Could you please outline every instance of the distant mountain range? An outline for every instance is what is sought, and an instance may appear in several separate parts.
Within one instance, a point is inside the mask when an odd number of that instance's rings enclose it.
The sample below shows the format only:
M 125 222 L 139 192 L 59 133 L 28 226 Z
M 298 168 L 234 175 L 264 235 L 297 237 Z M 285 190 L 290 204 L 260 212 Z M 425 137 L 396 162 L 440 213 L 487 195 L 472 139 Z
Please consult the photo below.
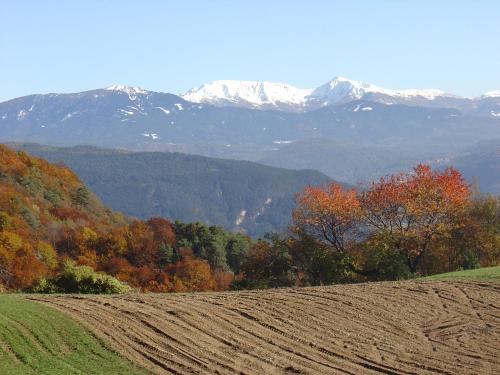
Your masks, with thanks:
M 308 185 L 324 185 L 332 180 L 318 171 L 305 170 L 295 171 L 266 166 L 247 161 L 227 160 L 175 153 L 163 153 L 159 152 L 137 153 L 88 147 L 61 148 L 42 146 L 34 144 L 15 144 L 11 146 L 55 163 L 61 162 L 70 167 L 105 204 L 128 215 L 144 219 L 153 216 L 162 216 L 172 220 L 191 221 L 200 221 L 210 224 L 222 225 L 229 230 L 242 231 L 253 236 L 261 236 L 270 231 L 279 231 L 287 228 L 294 205 L 294 196 Z
M 500 91 L 493 91 L 476 98 L 466 98 L 434 89 L 419 89 L 397 90 L 381 88 L 370 83 L 348 79 L 341 77 L 336 77 L 326 83 L 314 89 L 301 89 L 288 84 L 265 82 L 229 80 L 215 81 L 190 90 L 181 96 L 186 100 L 198 103 L 203 103 L 221 106 L 230 106 L 260 109 L 272 109 L 284 111 L 301 112 L 314 110 L 322 107 L 341 104 L 356 100 L 371 101 L 388 105 L 397 104 L 432 107 L 453 108 L 465 111 L 480 112 L 487 115 L 500 116 L 500 108 L 494 105 L 500 104 Z M 491 111 L 485 113 L 485 109 Z
M 0 103 L 0 141 L 33 142 L 66 146 L 85 144 L 141 150 L 176 150 L 190 152 L 194 149 L 209 150 L 214 153 L 224 153 L 230 158 L 243 153 L 245 158 L 257 159 L 262 156 L 262 152 L 272 150 L 297 141 L 315 138 L 332 140 L 365 145 L 399 146 L 416 149 L 447 150 L 468 146 L 478 141 L 500 137 L 500 97 L 493 96 L 475 100 L 459 99 L 476 103 L 473 109 L 463 109 L 382 103 L 367 90 L 363 95 L 355 91 L 363 98 L 326 106 L 303 113 L 296 113 L 273 110 L 267 111 L 229 106 L 219 106 L 189 102 L 172 94 L 159 93 L 123 86 L 112 87 L 72 94 L 51 94 L 26 96 Z
M 370 84 L 338 77 L 316 89 L 304 90 L 286 84 L 240 81 L 217 81 L 189 91 L 182 96 L 119 85 L 79 93 L 30 95 L 0 103 L 0 142 L 31 142 L 59 146 L 87 145 L 136 151 L 168 151 L 222 158 L 255 161 L 268 165 L 296 169 L 317 169 L 334 179 L 353 184 L 401 169 L 405 169 L 420 161 L 438 163 L 458 156 L 476 143 L 500 138 L 500 92 L 491 92 L 476 98 L 465 98 L 435 90 L 392 90 L 380 88 Z

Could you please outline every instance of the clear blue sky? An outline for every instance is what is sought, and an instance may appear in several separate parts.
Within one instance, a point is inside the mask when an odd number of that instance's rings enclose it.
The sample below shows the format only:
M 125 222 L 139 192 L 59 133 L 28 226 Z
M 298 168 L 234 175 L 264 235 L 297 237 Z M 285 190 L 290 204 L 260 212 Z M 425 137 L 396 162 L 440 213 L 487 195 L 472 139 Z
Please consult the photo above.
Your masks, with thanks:
M 74 92 L 116 84 L 134 85 L 154 90 L 179 93 L 208 81 L 219 79 L 263 80 L 289 83 L 302 87 L 315 87 L 337 75 L 367 81 L 387 88 L 434 88 L 469 96 L 492 90 L 500 90 L 500 1 L 393 0 L 337 1 L 250 0 L 208 1 L 165 0 L 161 1 L 93 0 L 69 1 L 41 0 L 5 0 L 0 5 L 0 100 L 41 92 Z

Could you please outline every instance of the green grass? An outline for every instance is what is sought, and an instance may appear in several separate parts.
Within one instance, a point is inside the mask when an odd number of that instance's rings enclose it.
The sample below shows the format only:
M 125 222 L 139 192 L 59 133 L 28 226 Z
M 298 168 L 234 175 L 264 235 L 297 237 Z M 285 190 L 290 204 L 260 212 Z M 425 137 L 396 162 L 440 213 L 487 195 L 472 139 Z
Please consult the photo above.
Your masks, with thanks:
M 142 370 L 106 347 L 102 342 L 69 317 L 49 307 L 24 299 L 20 296 L 14 295 L 0 295 L 0 374 L 5 375 L 58 374 L 79 374 L 83 375 L 96 374 L 146 374 Z
M 434 275 L 422 278 L 424 280 L 438 280 L 461 279 L 469 279 L 492 280 L 500 280 L 500 265 L 495 267 L 491 267 L 481 268 L 470 270 L 452 272 Z

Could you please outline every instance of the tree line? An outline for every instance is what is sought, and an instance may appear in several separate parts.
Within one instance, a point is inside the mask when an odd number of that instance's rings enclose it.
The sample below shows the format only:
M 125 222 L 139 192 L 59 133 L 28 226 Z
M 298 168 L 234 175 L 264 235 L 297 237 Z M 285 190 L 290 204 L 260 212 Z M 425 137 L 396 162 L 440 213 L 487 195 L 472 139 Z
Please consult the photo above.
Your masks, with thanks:
M 243 287 L 267 287 L 301 285 L 316 285 L 346 282 L 396 280 L 457 270 L 496 265 L 500 259 L 500 198 L 481 194 L 467 185 L 458 171 L 452 168 L 439 171 L 425 165 L 418 165 L 412 172 L 395 174 L 383 177 L 363 189 L 349 189 L 335 183 L 324 186 L 306 188 L 297 195 L 291 230 L 286 236 L 275 235 L 251 248 L 243 267 L 246 278 L 239 283 Z
M 105 207 L 97 199 L 68 168 L 0 146 L 0 289 L 42 292 L 109 293 L 133 290 L 157 292 L 181 292 L 314 285 L 377 280 L 393 280 L 448 271 L 498 264 L 500 252 L 500 202 L 497 197 L 481 195 L 472 191 L 455 169 L 437 171 L 420 164 L 412 172 L 386 176 L 362 189 L 349 189 L 333 182 L 324 186 L 308 187 L 298 194 L 289 231 L 279 234 L 271 233 L 256 241 L 241 233 L 231 233 L 218 226 L 195 223 L 172 222 L 163 218 L 155 217 L 145 221 L 128 218 Z

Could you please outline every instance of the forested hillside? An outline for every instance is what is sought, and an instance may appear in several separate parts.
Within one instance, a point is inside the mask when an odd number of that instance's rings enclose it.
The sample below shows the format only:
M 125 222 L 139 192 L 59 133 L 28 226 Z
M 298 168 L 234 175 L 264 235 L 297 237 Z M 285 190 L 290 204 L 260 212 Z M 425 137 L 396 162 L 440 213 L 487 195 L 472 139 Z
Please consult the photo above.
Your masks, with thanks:
M 291 211 L 292 224 L 289 233 L 268 235 L 264 240 L 254 241 L 242 234 L 227 232 L 221 227 L 195 223 L 171 222 L 158 216 L 144 221 L 130 219 L 105 208 L 67 167 L 56 165 L 0 145 L 0 289 L 21 289 L 39 292 L 112 293 L 129 291 L 131 287 L 139 290 L 160 292 L 241 289 L 301 285 L 316 285 L 373 280 L 391 280 L 497 264 L 499 257 L 500 199 L 490 196 L 475 196 L 457 170 L 451 168 L 441 171 L 420 164 L 410 173 L 401 173 L 383 177 L 361 192 L 332 182 L 326 185 L 306 187 L 297 195 Z M 95 155 L 118 157 L 120 153 L 98 150 Z M 159 154 L 138 154 L 147 157 Z M 203 171 L 195 170 L 203 178 Z
M 129 290 L 111 275 L 133 287 L 143 290 L 164 291 L 183 291 L 227 289 L 234 273 L 238 273 L 240 265 L 250 244 L 249 238 L 237 233 L 227 233 L 220 227 L 210 227 L 197 223 L 185 224 L 178 222 L 173 224 L 163 218 L 152 218 L 145 222 L 129 219 L 105 207 L 68 168 L 51 164 L 22 152 L 16 152 L 0 144 L 0 289 L 26 289 L 48 292 L 118 292 Z M 98 274 L 96 270 L 107 274 Z
M 327 176 L 319 172 L 308 170 L 293 171 L 279 168 L 265 166 L 250 162 L 218 159 L 175 153 L 135 153 L 101 149 L 90 147 L 57 148 L 30 144 L 16 145 L 33 154 L 44 158 L 52 162 L 62 162 L 76 172 L 85 184 L 107 205 L 126 214 L 143 219 L 153 216 L 162 216 L 172 220 L 191 221 L 200 221 L 211 224 L 224 226 L 228 230 L 243 231 L 252 236 L 261 236 L 268 232 L 286 229 L 290 221 L 290 213 L 293 208 L 295 195 L 308 185 L 322 185 L 331 181 Z

